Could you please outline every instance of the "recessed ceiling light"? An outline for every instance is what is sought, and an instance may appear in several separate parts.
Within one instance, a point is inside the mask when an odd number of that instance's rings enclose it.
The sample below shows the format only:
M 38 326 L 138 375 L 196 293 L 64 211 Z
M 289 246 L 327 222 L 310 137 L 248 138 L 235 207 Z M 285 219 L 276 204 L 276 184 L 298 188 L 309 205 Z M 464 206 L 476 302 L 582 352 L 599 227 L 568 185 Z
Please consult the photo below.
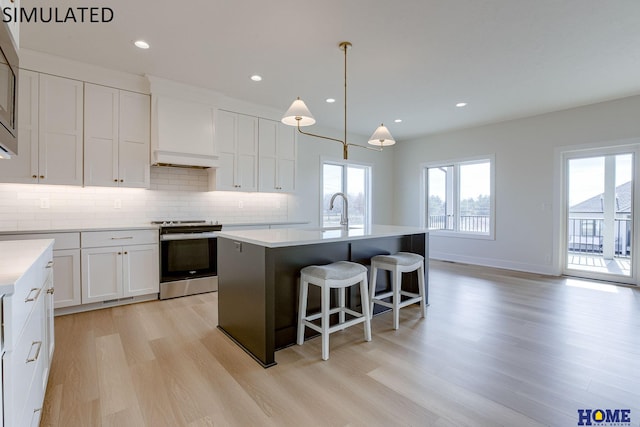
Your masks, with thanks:
M 135 46 L 141 49 L 149 49 L 150 45 L 146 42 L 143 40 L 138 40 L 134 42 Z
M 261 76 L 256 74 L 257 75 L 253 75 L 249 78 L 253 81 L 256 82 L 262 81 L 262 77 Z
M 328 103 L 334 103 L 335 101 L 335 99 L 333 98 L 327 98 L 326 101 Z
M 397 123 L 401 123 L 402 121 L 402 119 L 395 119 L 394 122 Z
M 459 108 L 467 106 L 467 103 L 465 102 L 460 102 L 456 104 L 456 107 L 460 107 Z

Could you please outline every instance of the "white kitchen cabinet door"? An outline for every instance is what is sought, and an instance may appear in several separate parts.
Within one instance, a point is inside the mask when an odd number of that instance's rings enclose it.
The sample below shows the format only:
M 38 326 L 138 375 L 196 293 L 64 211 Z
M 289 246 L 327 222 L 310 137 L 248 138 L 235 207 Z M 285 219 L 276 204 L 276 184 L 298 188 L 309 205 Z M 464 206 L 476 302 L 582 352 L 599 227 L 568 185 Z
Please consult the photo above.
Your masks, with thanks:
M 258 118 L 240 114 L 238 121 L 237 143 L 236 180 L 239 186 L 239 190 L 251 192 L 258 190 L 258 176 L 257 172 L 258 166 Z
M 39 183 L 52 184 L 83 185 L 83 82 L 45 74 L 39 74 Z
M 150 96 L 126 91 L 119 91 L 119 143 L 118 176 L 120 186 L 142 188 L 148 188 L 150 184 Z
M 123 296 L 127 297 L 150 294 L 159 292 L 159 267 L 158 262 L 159 258 L 158 245 L 139 245 L 135 246 L 123 246 Z
M 122 247 L 108 247 L 106 248 L 90 248 L 81 250 L 82 272 L 82 304 L 98 302 L 121 298 L 123 286 L 122 279 Z
M 295 192 L 296 157 L 295 134 L 294 129 L 279 122 L 260 118 L 259 123 L 259 190 L 266 192 Z
M 150 105 L 149 96 L 102 86 L 85 83 L 85 103 L 84 112 L 85 116 L 84 137 L 84 184 L 90 186 L 113 186 L 143 188 L 148 188 L 150 183 L 150 161 L 149 157 L 150 141 Z
M 236 134 L 237 130 L 238 114 L 222 110 L 218 110 L 216 117 L 216 142 L 220 162 L 220 166 L 216 170 L 216 189 L 230 191 L 238 189 L 235 178 L 236 168 Z
M 259 119 L 259 191 L 266 192 L 276 192 L 279 185 L 277 178 L 277 154 L 278 123 L 271 120 Z
M 218 110 L 216 118 L 216 143 L 221 166 L 216 171 L 216 189 L 230 191 L 257 191 L 258 185 L 258 118 L 242 114 Z
M 81 305 L 80 259 L 80 249 L 70 249 L 68 250 L 56 250 L 53 252 L 54 266 L 53 265 L 55 290 L 54 297 L 54 308 L 58 308 Z
M 84 92 L 84 184 L 88 186 L 118 186 L 119 182 L 118 167 L 119 102 L 119 90 L 108 87 L 85 83 Z
M 278 151 L 278 163 L 277 170 L 279 190 L 285 192 L 294 192 L 296 188 L 297 158 L 297 148 L 295 135 L 296 130 L 282 123 L 278 123 L 279 128 L 277 149 Z
M 18 107 L 18 156 L 14 156 L 10 159 L 2 161 L 0 168 L 0 182 L 25 183 L 37 183 L 39 175 L 38 166 L 38 146 L 39 136 L 38 132 L 39 74 L 28 70 L 20 70 L 18 94 L 19 98 Z

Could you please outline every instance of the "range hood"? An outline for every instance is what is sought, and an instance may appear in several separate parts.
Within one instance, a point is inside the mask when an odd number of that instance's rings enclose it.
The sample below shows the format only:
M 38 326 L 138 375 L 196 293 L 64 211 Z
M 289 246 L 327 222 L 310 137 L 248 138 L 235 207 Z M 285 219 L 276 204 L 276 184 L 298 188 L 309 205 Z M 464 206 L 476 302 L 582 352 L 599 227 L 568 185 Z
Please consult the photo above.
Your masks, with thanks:
M 175 87 L 173 83 L 157 78 L 150 78 L 151 86 L 151 161 L 152 165 L 203 168 L 215 168 L 219 166 L 219 161 L 214 142 L 215 114 L 216 108 L 212 103 L 188 97 L 189 91 L 182 86 Z
M 152 166 L 164 166 L 190 168 L 203 169 L 214 168 L 218 167 L 219 164 L 217 156 L 206 156 L 194 154 L 163 151 L 159 150 L 154 150 L 153 155 Z

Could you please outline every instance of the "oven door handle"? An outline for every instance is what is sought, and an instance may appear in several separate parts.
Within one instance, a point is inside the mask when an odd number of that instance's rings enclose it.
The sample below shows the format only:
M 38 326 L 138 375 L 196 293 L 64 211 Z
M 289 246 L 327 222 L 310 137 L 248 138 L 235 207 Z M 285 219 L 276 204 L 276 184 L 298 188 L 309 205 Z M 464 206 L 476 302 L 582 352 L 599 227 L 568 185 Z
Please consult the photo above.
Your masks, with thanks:
M 200 233 L 186 233 L 164 234 L 160 235 L 160 241 L 181 240 L 186 240 L 205 239 L 216 238 L 219 234 L 216 232 L 204 232 Z

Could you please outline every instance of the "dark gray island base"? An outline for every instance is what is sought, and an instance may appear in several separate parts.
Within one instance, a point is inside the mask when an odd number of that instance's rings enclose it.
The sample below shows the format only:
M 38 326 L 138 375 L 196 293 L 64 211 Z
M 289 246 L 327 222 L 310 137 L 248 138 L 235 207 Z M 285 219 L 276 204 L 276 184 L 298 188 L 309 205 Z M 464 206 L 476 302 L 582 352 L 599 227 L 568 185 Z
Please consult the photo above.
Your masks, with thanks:
M 412 252 L 425 256 L 425 284 L 428 303 L 428 242 L 425 231 L 407 228 L 411 233 L 392 236 L 377 233 L 370 236 L 345 237 L 337 238 L 324 237 L 325 241 L 310 238 L 306 240 L 296 236 L 300 241 L 290 238 L 257 240 L 260 230 L 252 230 L 222 233 L 218 238 L 218 327 L 264 367 L 275 366 L 275 351 L 294 344 L 296 339 L 297 315 L 300 269 L 309 265 L 319 265 L 344 260 L 360 263 L 369 267 L 371 257 L 380 254 L 390 254 L 400 251 Z M 320 310 L 320 293 L 316 287 L 310 287 L 308 310 Z M 415 272 L 403 276 L 403 288 L 417 292 L 417 277 Z M 376 289 L 380 291 L 388 287 L 389 281 L 387 274 L 380 272 Z M 356 296 L 357 287 L 353 287 L 347 302 L 360 300 Z M 268 230 L 273 233 L 279 233 L 278 237 L 282 237 L 282 230 Z M 316 333 L 310 331 L 308 337 Z M 360 310 L 359 305 L 353 309 Z

